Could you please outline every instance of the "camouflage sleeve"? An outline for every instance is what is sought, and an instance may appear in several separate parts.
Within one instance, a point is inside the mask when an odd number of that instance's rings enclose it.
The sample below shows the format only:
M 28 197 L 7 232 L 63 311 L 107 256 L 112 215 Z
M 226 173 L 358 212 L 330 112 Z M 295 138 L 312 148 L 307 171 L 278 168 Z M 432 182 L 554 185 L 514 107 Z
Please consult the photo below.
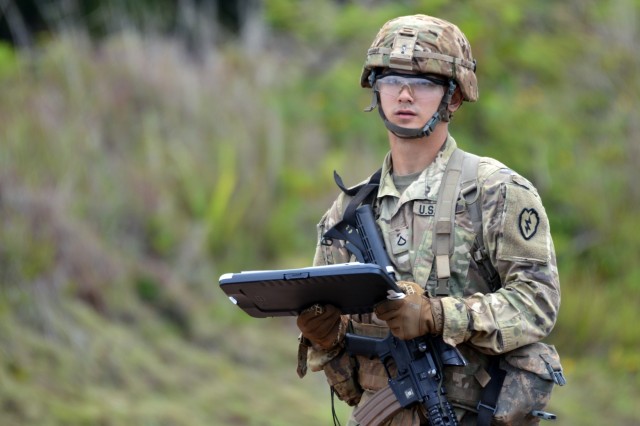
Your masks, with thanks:
M 308 366 L 311 371 L 323 371 L 329 384 L 341 400 L 352 406 L 359 402 L 362 391 L 357 383 L 355 360 L 347 354 L 341 346 L 333 350 L 327 351 L 313 345 L 308 349 L 307 360 Z M 317 227 L 317 244 L 313 264 L 316 266 L 348 262 L 350 260 L 350 256 L 342 241 L 323 242 L 322 235 L 340 220 L 345 206 L 345 197 L 341 194 L 331 207 L 323 216 Z
M 484 241 L 492 263 L 500 275 L 502 286 L 497 292 L 485 294 L 476 293 L 464 298 L 444 297 L 442 301 L 445 320 L 443 334 L 445 341 L 453 345 L 468 342 L 482 352 L 490 354 L 499 354 L 542 339 L 548 335 L 555 324 L 560 302 L 560 287 L 554 249 L 547 216 L 538 193 L 530 182 L 508 169 L 496 167 L 481 186 L 480 196 L 482 204 Z
M 334 240 L 330 242 L 323 242 L 323 234 L 341 220 L 343 212 L 346 207 L 344 194 L 340 194 L 329 210 L 323 216 L 317 226 L 317 239 L 316 250 L 314 258 L 313 265 L 316 266 L 331 264 L 344 263 L 350 261 L 350 256 L 342 241 L 338 240 Z

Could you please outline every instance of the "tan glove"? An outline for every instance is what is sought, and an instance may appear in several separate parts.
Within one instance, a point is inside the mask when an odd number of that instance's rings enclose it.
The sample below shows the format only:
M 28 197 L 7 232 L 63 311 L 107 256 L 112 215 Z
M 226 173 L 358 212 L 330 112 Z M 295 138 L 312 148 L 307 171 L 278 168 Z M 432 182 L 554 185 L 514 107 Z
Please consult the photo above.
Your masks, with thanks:
M 315 305 L 303 311 L 297 318 L 297 326 L 305 337 L 325 350 L 329 350 L 337 346 L 344 338 L 346 331 L 346 327 L 348 320 L 347 316 L 342 317 L 340 311 L 335 306 L 329 305 L 322 306 L 318 305 Z
M 443 325 L 442 306 L 439 298 L 430 298 L 425 294 L 423 289 L 416 283 L 402 281 L 397 284 L 406 292 L 406 297 L 402 299 L 392 300 L 387 300 L 379 304 L 375 308 L 375 312 L 379 319 L 386 321 L 393 335 L 403 340 L 408 340 L 428 334 L 442 334 Z

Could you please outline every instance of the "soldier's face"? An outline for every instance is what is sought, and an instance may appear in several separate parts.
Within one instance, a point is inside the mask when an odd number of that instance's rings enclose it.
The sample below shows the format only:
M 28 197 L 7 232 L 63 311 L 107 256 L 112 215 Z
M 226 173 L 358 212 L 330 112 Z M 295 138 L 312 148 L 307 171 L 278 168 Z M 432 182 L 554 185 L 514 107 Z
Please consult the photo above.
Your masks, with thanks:
M 422 127 L 436 111 L 443 97 L 445 88 L 439 82 L 429 79 L 412 76 L 391 75 L 380 78 L 376 83 L 376 87 L 380 94 L 380 104 L 388 120 L 394 124 L 404 127 L 413 128 Z

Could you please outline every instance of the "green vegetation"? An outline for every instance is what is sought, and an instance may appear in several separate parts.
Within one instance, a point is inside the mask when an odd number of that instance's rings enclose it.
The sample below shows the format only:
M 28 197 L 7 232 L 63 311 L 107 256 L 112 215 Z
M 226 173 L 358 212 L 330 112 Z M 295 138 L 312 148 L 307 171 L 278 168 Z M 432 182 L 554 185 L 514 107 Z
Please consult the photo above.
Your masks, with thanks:
M 330 425 L 330 394 L 320 374 L 299 380 L 295 374 L 297 332 L 292 318 L 254 320 L 232 305 L 217 288 L 218 275 L 235 270 L 309 265 L 315 248 L 315 224 L 336 194 L 331 171 L 338 170 L 347 183 L 355 183 L 377 168 L 386 150 L 386 138 L 377 114 L 362 113 L 370 98 L 358 85 L 361 60 L 379 25 L 393 16 L 421 11 L 455 21 L 468 34 L 479 64 L 480 102 L 467 105 L 454 117 L 453 133 L 463 148 L 499 159 L 536 183 L 551 219 L 564 292 L 560 318 L 550 340 L 559 348 L 570 384 L 556 389 L 550 409 L 561 416 L 558 425 L 640 424 L 636 402 L 640 396 L 640 331 L 636 326 L 640 301 L 640 232 L 636 224 L 640 209 L 640 191 L 635 182 L 640 156 L 640 123 L 635 107 L 640 94 L 637 20 L 640 12 L 638 1 L 592 2 L 470 2 L 408 1 L 364 7 L 364 2 L 266 1 L 255 26 L 262 36 L 230 38 L 190 51 L 182 40 L 132 28 L 92 40 L 79 26 L 52 34 L 30 50 L 17 51 L 0 44 L 0 290 L 0 425 Z M 338 402 L 337 409 L 344 424 L 349 408 Z

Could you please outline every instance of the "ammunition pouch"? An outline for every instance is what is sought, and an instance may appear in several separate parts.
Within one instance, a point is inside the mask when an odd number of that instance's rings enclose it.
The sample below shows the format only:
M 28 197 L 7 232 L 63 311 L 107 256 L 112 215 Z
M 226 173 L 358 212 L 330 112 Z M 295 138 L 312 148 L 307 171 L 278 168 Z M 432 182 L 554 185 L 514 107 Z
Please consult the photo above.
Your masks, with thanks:
M 453 406 L 460 407 L 467 411 L 478 412 L 482 410 L 491 410 L 491 425 L 503 426 L 512 425 L 524 425 L 537 423 L 538 418 L 533 415 L 533 411 L 543 411 L 549 401 L 554 384 L 565 385 L 565 381 L 557 352 L 553 346 L 541 342 L 537 342 L 514 350 L 493 359 L 498 362 L 499 369 L 506 373 L 497 399 L 488 403 L 484 394 L 485 388 L 491 386 L 491 358 L 480 354 L 463 345 L 458 347 L 469 362 L 466 366 L 456 367 L 448 367 L 444 369 L 449 400 Z
M 563 375 L 559 357 L 554 346 L 539 342 L 513 350 L 502 357 L 500 364 L 506 374 L 493 418 L 493 424 L 501 426 L 521 424 L 537 423 L 537 419 L 532 413 L 536 411 L 542 411 L 549 402 L 554 384 L 562 386 L 567 383 Z

